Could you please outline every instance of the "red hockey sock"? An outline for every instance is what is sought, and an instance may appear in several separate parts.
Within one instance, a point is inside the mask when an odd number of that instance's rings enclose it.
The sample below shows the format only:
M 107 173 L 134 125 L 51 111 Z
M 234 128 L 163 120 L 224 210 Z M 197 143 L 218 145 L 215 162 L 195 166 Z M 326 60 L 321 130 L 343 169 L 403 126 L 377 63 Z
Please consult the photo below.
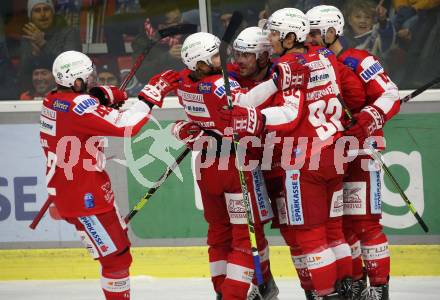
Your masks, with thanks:
M 222 300 L 243 300 L 247 298 L 247 294 L 254 275 L 253 262 L 251 254 L 235 250 L 233 250 L 230 255 L 228 260 L 227 269 L 227 275 L 222 285 Z
M 130 280 L 127 272 L 124 274 L 103 274 L 101 277 L 101 286 L 105 296 L 106 300 L 130 300 Z
M 290 247 L 290 251 L 292 258 L 292 260 L 299 278 L 301 286 L 304 290 L 309 291 L 314 290 L 312 279 L 309 271 L 307 267 L 307 259 L 306 255 L 303 254 L 301 248 L 298 246 L 293 246 L 295 247 Z
M 355 230 L 357 230 L 357 234 L 360 239 L 361 243 L 362 255 L 366 268 L 370 283 L 370 285 L 375 286 L 386 284 L 388 283 L 390 268 L 390 258 L 387 238 L 382 231 L 382 226 L 379 224 L 379 220 L 367 220 L 369 221 L 356 222 L 355 226 Z M 362 230 L 358 227 L 359 225 Z
M 334 254 L 336 259 L 337 273 L 337 279 L 341 280 L 347 277 L 352 278 L 352 261 L 351 250 L 345 239 L 342 227 L 342 218 L 332 218 L 326 223 L 327 241 L 330 248 Z
M 208 251 L 209 258 L 210 264 L 211 279 L 214 287 L 214 289 L 217 293 L 221 293 L 221 287 L 226 277 L 227 265 L 227 261 L 230 250 L 231 251 L 229 247 L 210 247 Z

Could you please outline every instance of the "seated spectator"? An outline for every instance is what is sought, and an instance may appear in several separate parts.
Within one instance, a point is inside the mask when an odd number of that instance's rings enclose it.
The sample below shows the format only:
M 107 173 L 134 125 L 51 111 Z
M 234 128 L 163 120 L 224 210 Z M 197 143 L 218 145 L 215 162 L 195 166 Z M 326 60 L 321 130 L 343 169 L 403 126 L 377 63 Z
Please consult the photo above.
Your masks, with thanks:
M 381 4 L 377 5 L 373 0 L 352 0 L 347 2 L 344 10 L 345 12 L 345 17 L 348 23 L 344 31 L 344 39 L 347 44 L 346 46 L 352 48 L 363 49 L 368 51 L 378 57 L 384 60 L 389 52 L 395 44 L 395 30 L 393 24 L 387 19 L 387 10 Z
M 27 91 L 23 92 L 20 96 L 20 100 L 41 100 L 46 96 L 48 92 L 56 87 L 55 81 L 52 72 L 52 60 L 47 59 L 43 58 L 35 58 L 32 63 L 32 64 L 28 66 L 31 75 L 32 87 Z
M 21 59 L 20 73 L 21 79 L 30 75 L 23 73 L 27 65 L 31 63 L 36 57 L 44 57 L 53 59 L 60 53 L 64 51 L 71 50 L 81 51 L 81 45 L 79 31 L 75 28 L 69 27 L 63 17 L 55 14 L 52 0 L 28 0 L 28 11 L 29 22 L 24 25 L 23 29 L 23 33 L 21 41 L 21 50 L 20 61 Z
M 180 35 L 165 38 L 161 40 L 151 49 L 150 54 L 146 57 L 141 66 L 136 74 L 139 82 L 146 82 L 154 75 L 166 69 L 180 69 L 184 68 L 181 58 L 181 49 L 184 37 Z M 154 40 L 158 38 L 157 31 L 158 30 L 182 23 L 182 16 L 180 8 L 176 5 L 171 5 L 166 7 L 166 12 L 161 16 L 153 18 L 147 18 L 144 23 L 144 27 L 141 33 L 137 35 L 135 39 L 132 43 L 132 47 L 134 52 L 133 58 L 136 59 L 136 57 L 148 47 L 150 47 Z
M 120 84 L 119 81 L 119 76 L 115 74 L 119 74 L 119 72 L 113 67 L 109 64 L 105 64 L 97 68 L 97 84 L 100 85 L 110 85 L 117 86 Z

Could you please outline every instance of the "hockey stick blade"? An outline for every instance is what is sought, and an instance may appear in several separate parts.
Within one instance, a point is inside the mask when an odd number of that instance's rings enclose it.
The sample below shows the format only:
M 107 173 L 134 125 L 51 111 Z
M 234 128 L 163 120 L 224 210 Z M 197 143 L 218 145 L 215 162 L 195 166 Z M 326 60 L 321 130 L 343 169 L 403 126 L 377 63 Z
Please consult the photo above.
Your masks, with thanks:
M 158 32 L 160 36 L 160 38 L 163 38 L 175 35 L 184 34 L 189 34 L 196 33 L 198 28 L 199 27 L 195 24 L 185 23 L 184 24 L 180 24 L 159 30 Z
M 415 97 L 422 93 L 426 90 L 430 88 L 439 83 L 440 83 L 440 76 L 427 83 L 421 87 L 415 90 L 410 94 L 401 99 L 401 104 L 409 101 Z

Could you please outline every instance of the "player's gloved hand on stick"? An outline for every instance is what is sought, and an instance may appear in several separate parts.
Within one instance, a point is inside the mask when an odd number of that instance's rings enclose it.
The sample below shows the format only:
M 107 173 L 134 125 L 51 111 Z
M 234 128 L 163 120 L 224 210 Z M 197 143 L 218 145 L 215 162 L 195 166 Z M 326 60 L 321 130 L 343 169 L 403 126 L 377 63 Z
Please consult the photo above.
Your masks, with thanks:
M 274 70 L 273 79 L 275 83 L 279 90 L 294 89 L 306 89 L 310 76 L 310 69 L 305 65 L 299 63 L 295 61 L 289 61 L 287 62 L 283 62 L 276 64 Z
M 178 140 L 184 143 L 188 148 L 193 149 L 194 144 L 204 133 L 203 129 L 197 124 L 193 122 L 189 121 L 181 120 L 177 120 L 173 125 L 171 129 L 172 135 Z
M 168 70 L 152 77 L 148 83 L 141 91 L 138 95 L 138 98 L 152 105 L 157 105 L 158 107 L 162 107 L 164 97 L 173 90 L 177 89 L 180 76 L 178 72 L 172 70 Z
M 90 89 L 89 92 L 90 95 L 97 98 L 101 105 L 117 108 L 121 106 L 129 98 L 125 90 L 120 90 L 118 87 L 110 85 L 111 86 L 103 86 L 96 86 Z
M 260 136 L 264 130 L 265 122 L 265 116 L 257 109 L 253 107 L 249 107 L 233 106 L 232 110 L 225 107 L 219 111 L 220 118 L 224 123 L 226 127 L 231 127 L 234 133 L 238 134 L 238 137 L 241 138 L 245 136 Z
M 359 139 L 365 139 L 373 135 L 375 131 L 382 128 L 384 124 L 384 114 L 381 109 L 375 106 L 366 106 L 358 113 L 353 115 L 353 117 L 356 121 L 351 127 L 349 122 L 343 125 L 346 129 L 344 134 L 348 136 L 353 136 Z

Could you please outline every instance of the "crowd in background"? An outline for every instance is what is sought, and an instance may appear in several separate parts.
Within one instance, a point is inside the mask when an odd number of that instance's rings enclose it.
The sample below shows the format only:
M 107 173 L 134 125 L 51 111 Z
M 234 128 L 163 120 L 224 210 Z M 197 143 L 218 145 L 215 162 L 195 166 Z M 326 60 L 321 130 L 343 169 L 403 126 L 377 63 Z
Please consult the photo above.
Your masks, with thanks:
M 41 99 L 55 84 L 51 69 L 52 62 L 57 55 L 66 50 L 82 51 L 92 57 L 97 67 L 95 84 L 119 84 L 131 67 L 135 58 L 156 38 L 158 30 L 181 23 L 199 23 L 198 1 L 193 1 L 103 0 L 13 0 L 0 2 L 0 99 L 5 100 L 19 99 L 24 100 Z M 245 17 L 242 27 L 260 25 L 275 10 L 285 7 L 294 7 L 305 11 L 319 4 L 331 4 L 343 10 L 346 22 L 343 41 L 345 46 L 368 50 L 379 58 L 400 89 L 412 89 L 420 86 L 440 74 L 440 0 L 276 0 L 256 1 L 240 0 L 211 0 L 211 27 L 214 34 L 221 36 L 234 10 L 240 10 Z M 180 57 L 180 50 L 185 36 L 174 36 L 161 40 L 155 45 L 127 89 L 131 95 L 136 95 L 145 82 L 153 75 L 168 68 L 183 69 Z

